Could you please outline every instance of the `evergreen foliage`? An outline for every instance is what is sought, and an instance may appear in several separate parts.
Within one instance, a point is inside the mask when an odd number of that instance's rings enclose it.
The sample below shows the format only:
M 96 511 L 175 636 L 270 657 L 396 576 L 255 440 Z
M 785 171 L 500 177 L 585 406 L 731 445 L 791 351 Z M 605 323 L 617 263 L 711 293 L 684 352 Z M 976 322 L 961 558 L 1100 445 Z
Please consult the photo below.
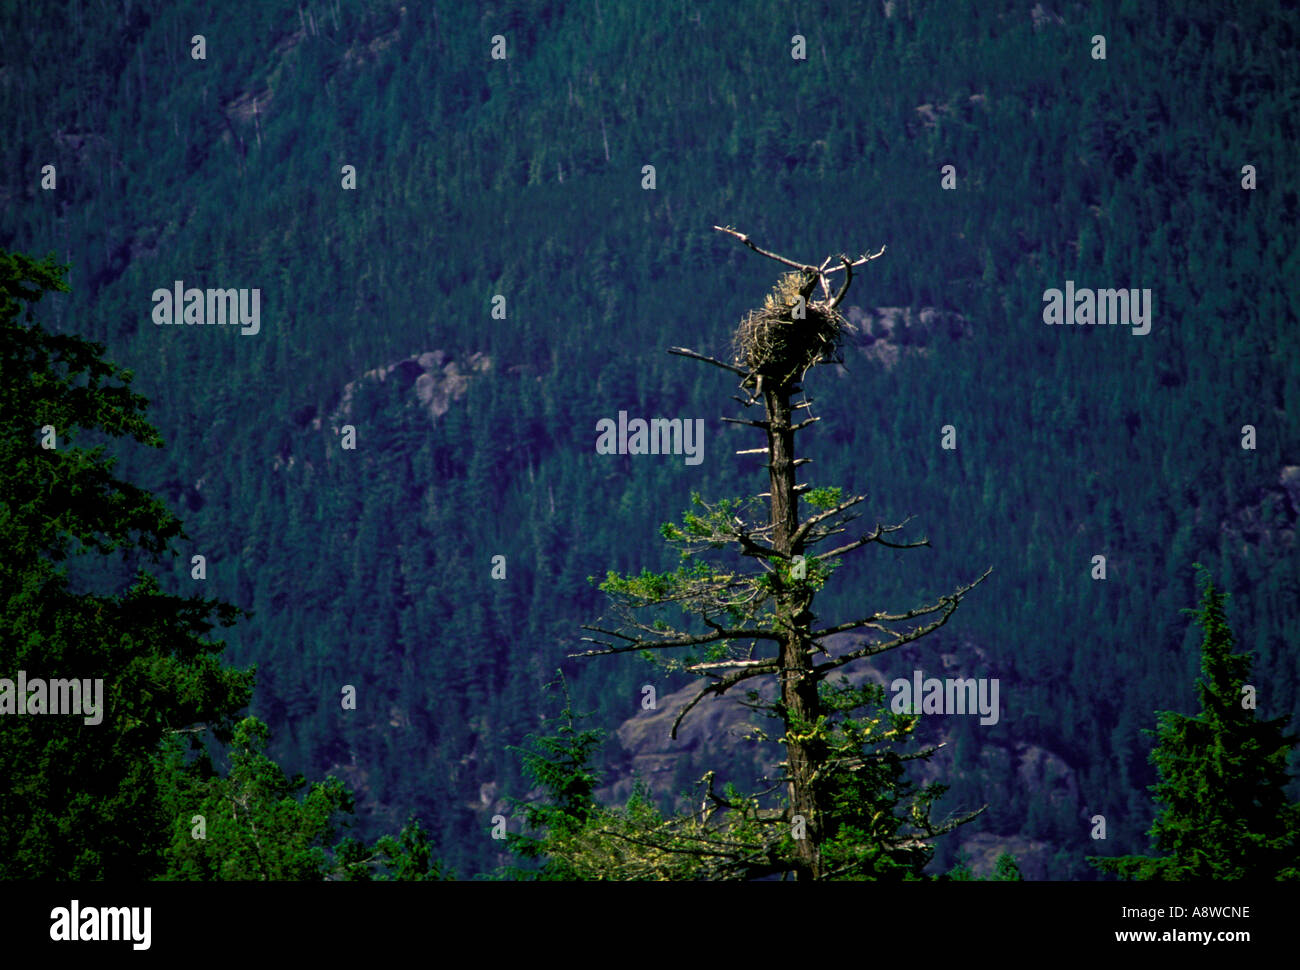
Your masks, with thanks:
M 538 869 L 511 869 L 511 874 L 518 878 L 557 880 L 582 878 L 581 872 L 557 847 L 588 825 L 598 810 L 594 799 L 597 777 L 589 762 L 601 742 L 604 732 L 591 729 L 579 730 L 577 725 L 582 716 L 575 713 L 566 680 L 560 671 L 558 679 L 545 686 L 549 689 L 557 686 L 563 693 L 564 705 L 558 716 L 555 733 L 547 735 L 529 734 L 526 747 L 511 747 L 520 755 L 525 776 L 541 789 L 542 798 L 537 800 L 510 799 L 526 829 L 525 834 L 507 833 L 507 846 L 523 859 L 542 863 Z
M 114 474 L 114 462 L 95 438 L 124 437 L 158 448 L 162 440 L 144 418 L 145 399 L 131 390 L 132 373 L 102 360 L 103 347 L 72 335 L 50 333 L 34 319 L 33 306 L 48 292 L 66 292 L 65 267 L 0 250 L 0 412 L 5 415 L 0 449 L 0 670 L 6 679 L 81 680 L 83 707 L 91 684 L 102 680 L 101 721 L 93 724 L 78 713 L 23 713 L 28 698 L 9 696 L 0 724 L 0 774 L 8 788 L 0 818 L 0 877 L 60 879 L 147 878 L 160 869 L 167 828 L 159 750 L 161 742 L 198 723 L 227 738 L 232 718 L 252 692 L 252 672 L 225 668 L 217 658 L 224 644 L 207 636 L 214 627 L 232 623 L 238 611 L 218 600 L 165 594 L 145 566 L 160 564 L 182 533 L 179 520 L 157 499 Z M 66 561 L 70 556 L 105 557 L 115 552 L 139 567 L 123 583 L 79 590 L 70 579 Z
M 1209 571 L 1200 566 L 1202 591 L 1199 611 L 1190 610 L 1205 635 L 1201 645 L 1200 714 L 1192 716 L 1163 710 L 1158 716 L 1157 744 L 1150 756 L 1160 779 L 1151 789 L 1160 808 L 1151 832 L 1154 854 L 1092 859 L 1099 869 L 1128 879 L 1173 881 L 1256 879 L 1300 880 L 1300 803 L 1291 802 L 1286 795 L 1288 754 L 1299 738 L 1285 731 L 1288 718 L 1259 719 L 1250 678 L 1250 654 L 1235 652 L 1235 640 L 1226 618 L 1225 595 L 1214 587 Z
M 351 878 L 367 877 L 372 858 L 396 879 L 440 878 L 426 835 L 414 819 L 397 839 L 382 837 L 369 857 L 355 838 L 340 845 L 337 862 L 326 852 L 338 814 L 352 812 L 352 796 L 335 777 L 311 786 L 299 801 L 302 776 L 291 779 L 263 753 L 270 731 L 258 718 L 234 719 L 252 693 L 253 671 L 232 669 L 219 662 L 224 644 L 207 636 L 216 625 L 232 625 L 240 611 L 218 600 L 165 594 L 147 567 L 166 564 L 176 542 L 187 538 L 177 517 L 157 498 L 117 476 L 102 444 L 84 447 L 86 439 L 124 437 L 161 448 L 159 433 L 145 420 L 146 399 L 130 390 L 133 374 L 103 359 L 103 347 L 71 335 L 50 334 L 35 318 L 34 307 L 46 293 L 67 292 L 66 266 L 0 250 L 0 412 L 9 416 L 0 445 L 0 572 L 0 675 L 9 681 L 0 698 L 0 774 L 7 786 L 0 821 L 0 879 L 108 879 L 301 880 L 325 878 L 339 869 Z M 20 670 L 28 682 L 79 679 L 82 709 L 54 712 L 52 685 L 38 714 L 13 686 Z M 102 559 L 117 551 L 125 565 L 122 584 L 79 589 L 69 576 L 68 557 Z M 230 773 L 220 777 L 200 738 L 232 743 Z M 96 723 L 84 707 L 95 680 L 103 681 Z
M 312 786 L 300 801 L 294 797 L 304 779 L 289 777 L 263 753 L 269 734 L 265 724 L 250 716 L 236 726 L 231 746 L 229 774 L 224 779 L 207 770 L 197 774 L 188 769 L 182 752 L 174 750 L 168 766 L 179 783 L 169 794 L 169 813 L 175 820 L 163 878 L 185 880 L 320 880 L 327 874 L 327 858 L 322 844 L 333 832 L 336 813 L 352 811 L 351 797 L 336 778 Z M 195 815 L 202 818 L 205 831 L 196 839 L 193 828 Z
M 940 633 L 908 659 L 927 669 L 974 643 L 1015 700 L 993 732 L 952 727 L 940 807 L 990 804 L 967 829 L 1047 841 L 1046 876 L 1090 879 L 1088 826 L 1016 772 L 1020 743 L 1060 758 L 1085 804 L 1122 807 L 1115 851 L 1143 852 L 1155 774 L 1140 743 L 1147 712 L 1194 704 L 1181 631 L 1165 621 L 1194 594 L 1193 560 L 1235 592 L 1235 614 L 1280 715 L 1300 716 L 1296 493 L 1283 476 L 1299 464 L 1300 210 L 1293 181 L 1300 12 L 1254 1 L 1078 5 L 1043 19 L 1018 0 L 940 4 L 755 0 L 740 17 L 734 4 L 419 4 L 387 0 L 269 1 L 203 9 L 208 60 L 189 59 L 193 4 L 14 3 L 0 10 L 1 246 L 60 255 L 75 285 L 42 322 L 101 344 L 129 369 L 169 447 L 161 452 L 107 436 L 120 476 L 184 513 L 189 547 L 208 555 L 210 596 L 250 613 L 224 635 L 233 664 L 259 667 L 252 707 L 271 729 L 268 753 L 291 772 L 347 778 L 367 840 L 413 813 L 457 872 L 491 872 L 499 863 L 480 792 L 522 790 L 516 744 L 536 728 L 546 674 L 572 649 L 573 625 L 602 604 L 586 575 L 676 568 L 643 525 L 675 515 L 682 494 L 740 495 L 751 469 L 720 460 L 740 437 L 711 422 L 702 465 L 593 454 L 594 421 L 617 414 L 714 415 L 716 383 L 661 352 L 672 344 L 728 356 L 731 327 L 770 278 L 708 228 L 727 220 L 801 251 L 889 242 L 868 289 L 842 309 L 864 332 L 846 334 L 835 396 L 853 407 L 828 411 L 807 444 L 820 479 L 870 493 L 880 516 L 919 514 L 942 543 L 925 558 L 847 565 L 819 601 L 828 614 L 944 589 L 970 562 L 994 562 L 989 598 L 967 606 L 960 639 Z M 46 747 L 0 754 L 14 784 L 51 814 L 28 850 L 0 843 L 3 871 L 97 874 L 136 866 L 125 844 L 77 864 L 57 847 L 69 824 L 91 834 L 110 823 L 171 832 L 118 788 L 73 809 L 29 780 Z M 1072 278 L 1081 286 L 1153 286 L 1156 314 L 1150 335 L 1042 325 L 1042 291 Z M 148 294 L 179 279 L 191 285 L 263 288 L 260 335 L 153 326 Z M 401 382 L 362 374 L 440 348 L 462 367 L 477 352 L 492 362 L 435 421 Z M 571 680 L 575 705 L 612 730 L 642 681 L 634 665 L 587 666 Z M 76 589 L 130 590 L 133 565 L 73 555 L 63 562 Z M 109 632 L 52 603 L 70 643 L 93 652 Z M 343 673 L 368 687 L 353 719 L 327 709 Z M 342 455 L 334 431 L 349 382 L 360 450 Z M 27 459 L 32 446 L 34 414 L 4 413 Z M 155 577 L 166 596 L 192 591 L 180 568 Z M 508 34 L 510 60 L 491 62 L 486 38 Z M 947 423 L 960 429 L 956 452 L 931 447 Z M 939 840 L 932 868 L 950 869 L 958 847 Z M 1106 553 L 1112 579 L 1091 581 L 1086 564 Z M 742 748 L 727 777 L 763 770 Z M 1106 62 L 1087 55 L 1094 33 L 1111 40 Z M 357 165 L 358 191 L 340 190 L 341 165 Z M 640 190 L 641 165 L 657 165 L 658 189 Z M 662 695 L 689 682 L 671 670 L 656 682 Z M 509 555 L 506 580 L 488 578 L 494 554 Z M 1244 423 L 1259 428 L 1257 450 L 1238 447 Z M 790 59 L 794 32 L 807 37 L 808 61 Z M 957 166 L 956 191 L 938 188 L 946 164 Z M 40 188 L 45 163 L 58 169 L 58 189 Z M 489 314 L 495 293 L 509 297 L 506 319 Z M 7 633 L 0 648 L 11 665 L 20 641 Z M 106 780 L 128 770 L 103 751 Z M 1243 165 L 1257 169 L 1258 188 L 1242 190 Z M 0 558 L 17 570 L 21 541 Z

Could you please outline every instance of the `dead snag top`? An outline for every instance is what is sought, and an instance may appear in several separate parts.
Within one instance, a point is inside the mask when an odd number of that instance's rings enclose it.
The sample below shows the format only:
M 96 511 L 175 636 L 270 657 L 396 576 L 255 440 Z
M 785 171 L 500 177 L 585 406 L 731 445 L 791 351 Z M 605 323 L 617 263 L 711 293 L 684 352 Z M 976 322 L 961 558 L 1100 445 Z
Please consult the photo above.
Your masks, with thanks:
M 735 363 L 747 369 L 749 378 L 757 375 L 769 381 L 784 384 L 800 380 L 811 366 L 836 359 L 844 330 L 852 327 L 838 310 L 852 280 L 853 269 L 883 255 L 884 247 L 873 255 L 863 255 L 852 261 L 844 254 L 828 257 L 819 267 L 801 263 L 762 249 L 753 243 L 748 236 L 728 227 L 714 226 L 718 230 L 734 236 L 751 249 L 792 269 L 781 277 L 761 308 L 751 311 L 740 323 L 734 335 Z M 843 269 L 846 277 L 837 292 L 831 289 L 830 275 Z M 824 298 L 817 300 L 810 299 L 819 284 Z

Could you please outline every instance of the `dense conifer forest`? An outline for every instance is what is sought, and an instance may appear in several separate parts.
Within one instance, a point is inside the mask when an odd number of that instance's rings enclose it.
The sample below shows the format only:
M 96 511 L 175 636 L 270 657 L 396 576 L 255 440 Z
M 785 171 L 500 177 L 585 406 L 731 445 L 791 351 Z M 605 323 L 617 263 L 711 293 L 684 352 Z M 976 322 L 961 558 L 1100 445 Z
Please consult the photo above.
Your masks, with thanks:
M 942 631 L 878 661 L 878 675 L 999 678 L 1000 718 L 923 717 L 919 733 L 947 745 L 926 770 L 949 786 L 944 811 L 989 810 L 936 845 L 934 872 L 1010 851 L 1028 878 L 1101 879 L 1087 857 L 1144 853 L 1153 819 L 1151 741 L 1157 711 L 1196 711 L 1200 632 L 1181 610 L 1198 602 L 1195 562 L 1214 575 L 1240 648 L 1251 652 L 1260 716 L 1300 718 L 1300 365 L 1300 215 L 1293 171 L 1300 97 L 1300 14 L 1276 4 L 1241 2 L 653 2 L 513 0 L 480 4 L 270 0 L 253 4 L 79 2 L 8 5 L 0 21 L 0 246 L 68 263 L 70 290 L 39 305 L 46 327 L 105 344 L 107 357 L 132 371 L 164 450 L 114 444 L 120 476 L 159 496 L 186 525 L 164 591 L 218 597 L 250 613 L 222 634 L 229 664 L 257 667 L 249 710 L 269 726 L 267 753 L 292 774 L 340 778 L 355 795 L 360 837 L 372 839 L 418 817 L 441 864 L 462 878 L 493 874 L 512 860 L 492 822 L 535 789 L 516 748 L 560 708 L 544 687 L 561 667 L 585 725 L 608 732 L 593 756 L 602 791 L 627 792 L 646 683 L 662 698 L 693 682 L 630 657 L 569 660 L 607 600 L 588 578 L 676 565 L 658 530 L 702 496 L 751 496 L 767 482 L 751 431 L 719 420 L 743 412 L 717 370 L 665 352 L 677 345 L 731 361 L 735 324 L 771 290 L 778 269 L 712 228 L 722 224 L 805 260 L 887 249 L 854 279 L 842 363 L 810 371 L 806 389 L 820 422 L 802 433 L 803 481 L 867 495 L 866 522 L 903 520 L 931 549 L 871 552 L 846 563 L 816 603 L 825 621 L 936 597 L 994 567 Z M 597 423 L 626 415 L 703 420 L 703 457 L 597 454 Z M 153 292 L 187 287 L 260 288 L 260 327 L 157 325 Z M 1149 289 L 1149 327 L 1045 325 L 1047 290 Z M 711 762 L 695 747 L 646 780 L 665 810 L 706 770 L 749 785 L 767 768 L 761 751 L 715 739 Z M 129 559 L 70 563 L 75 584 L 125 585 L 135 564 Z

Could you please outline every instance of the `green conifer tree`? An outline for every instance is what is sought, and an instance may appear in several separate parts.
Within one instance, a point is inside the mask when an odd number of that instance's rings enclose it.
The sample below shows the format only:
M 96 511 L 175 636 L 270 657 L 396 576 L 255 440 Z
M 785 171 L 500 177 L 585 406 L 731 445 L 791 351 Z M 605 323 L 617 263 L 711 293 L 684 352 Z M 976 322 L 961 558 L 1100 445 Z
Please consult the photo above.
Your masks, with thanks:
M 5 795 L 0 807 L 0 879 L 273 879 L 366 878 L 374 864 L 398 879 L 441 877 L 424 833 L 414 821 L 397 838 L 383 837 L 370 852 L 351 839 L 329 854 L 336 814 L 352 811 L 351 795 L 336 778 L 312 785 L 300 800 L 294 793 L 303 786 L 262 753 L 269 731 L 256 717 L 234 722 L 252 694 L 253 671 L 227 668 L 219 660 L 224 644 L 207 638 L 214 625 L 231 625 L 241 611 L 219 600 L 168 595 L 145 567 L 165 564 L 183 533 L 179 519 L 151 494 L 116 477 L 102 442 L 123 436 L 156 448 L 163 442 L 144 416 L 147 400 L 131 391 L 132 373 L 102 359 L 103 347 L 70 334 L 51 334 L 35 321 L 32 307 L 46 292 L 67 292 L 64 266 L 0 250 L 0 491 L 0 763 Z M 218 777 L 200 740 L 234 741 L 230 775 Z M 116 579 L 108 553 L 119 552 L 127 566 Z M 62 697 L 80 700 L 81 711 L 63 711 Z M 84 686 L 98 682 L 103 686 L 88 698 Z M 98 553 L 90 569 L 79 558 Z
M 819 418 L 798 414 L 809 402 L 793 403 L 810 368 L 834 359 L 847 322 L 838 312 L 855 270 L 883 254 L 829 257 L 818 268 L 767 252 L 733 229 L 716 227 L 789 269 L 766 300 L 737 327 L 735 364 L 675 347 L 670 352 L 711 364 L 739 378 L 745 407 L 763 405 L 763 419 L 725 419 L 763 431 L 767 446 L 750 450 L 766 456 L 769 491 L 750 500 L 724 499 L 712 504 L 693 494 L 695 508 L 660 532 L 680 553 L 682 564 L 674 572 L 621 575 L 611 570 L 600 587 L 613 600 L 614 625 L 590 625 L 592 649 L 578 656 L 638 653 L 670 671 L 685 671 L 710 680 L 678 713 L 670 734 L 697 704 L 759 677 L 772 684 L 775 700 L 749 689 L 749 707 L 770 714 L 779 728 L 773 737 L 757 727 L 751 737 L 781 745 L 786 755 L 779 782 L 764 792 L 742 795 L 729 786 L 715 792 L 713 771 L 702 778 L 698 810 L 664 819 L 642 798 L 586 827 L 587 840 L 570 842 L 570 861 L 602 878 L 762 878 L 778 874 L 800 880 L 918 878 L 934 851 L 929 841 L 974 818 L 978 811 L 935 824 L 930 810 L 945 788 L 935 784 L 919 790 L 905 780 L 902 762 L 931 756 L 935 749 L 907 751 L 916 717 L 883 709 L 883 689 L 851 687 L 841 668 L 918 640 L 944 625 L 966 595 L 992 571 L 926 605 L 872 612 L 844 622 L 822 624 L 811 607 L 844 555 L 869 545 L 909 550 L 929 541 L 896 541 L 906 523 L 859 531 L 851 525 L 865 496 L 844 497 L 841 489 L 797 483 L 797 469 L 809 460 L 795 457 L 794 435 Z M 833 656 L 825 641 L 836 634 L 862 630 L 864 642 Z M 812 510 L 801 518 L 801 501 Z
M 263 751 L 270 735 L 267 726 L 251 716 L 236 725 L 231 752 L 231 771 L 223 778 L 202 770 L 204 777 L 192 778 L 185 770 L 183 753 L 175 747 L 169 760 L 178 784 L 169 796 L 174 822 L 165 878 L 211 880 L 323 880 L 329 868 L 324 845 L 333 832 L 335 813 L 352 811 L 351 796 L 336 777 L 313 785 L 301 800 L 293 796 L 304 784 L 302 777 L 290 778 Z M 206 758 L 198 761 L 207 768 Z
M 521 755 L 524 774 L 543 790 L 543 800 L 510 799 L 528 831 L 523 834 L 507 833 L 507 846 L 523 859 L 542 863 L 538 869 L 512 868 L 506 873 L 515 879 L 565 880 L 585 878 L 561 847 L 587 826 L 600 811 L 594 800 L 597 776 L 588 764 L 604 733 L 593 729 L 580 730 L 577 725 L 582 716 L 575 713 L 563 673 L 546 688 L 559 687 L 565 697 L 555 733 L 550 735 L 528 735 L 528 747 L 508 749 Z
M 47 292 L 67 291 L 63 266 L 0 250 L 0 518 L 0 711 L 0 775 L 7 791 L 0 817 L 0 878 L 88 879 L 147 878 L 159 872 L 170 822 L 163 808 L 162 740 L 200 724 L 227 738 L 234 715 L 250 698 L 254 673 L 221 666 L 222 643 L 206 638 L 215 625 L 232 623 L 239 611 L 217 600 L 167 595 L 144 567 L 162 563 L 183 534 L 179 520 L 154 496 L 116 477 L 101 441 L 125 437 L 160 448 L 159 434 L 143 417 L 147 401 L 129 389 L 132 374 L 102 359 L 103 347 L 70 334 L 51 334 L 35 321 L 32 306 Z M 19 673 L 32 681 L 98 683 L 103 699 L 98 721 L 67 713 L 32 714 L 31 697 L 16 697 Z M 133 582 L 72 580 L 69 566 L 80 556 L 116 553 L 137 573 Z
M 1286 718 L 1262 719 L 1256 716 L 1253 685 L 1249 685 L 1250 655 L 1234 653 L 1234 639 L 1224 611 L 1225 595 L 1215 589 L 1207 571 L 1202 570 L 1202 596 L 1199 611 L 1188 610 L 1205 633 L 1201 648 L 1200 715 L 1192 716 L 1166 711 L 1158 714 L 1157 743 L 1151 757 L 1161 779 L 1152 789 L 1160 809 L 1150 833 L 1156 855 L 1090 859 L 1099 869 L 1131 880 L 1163 880 L 1300 879 L 1300 803 L 1289 803 L 1286 794 L 1288 753 L 1298 738 L 1285 732 Z

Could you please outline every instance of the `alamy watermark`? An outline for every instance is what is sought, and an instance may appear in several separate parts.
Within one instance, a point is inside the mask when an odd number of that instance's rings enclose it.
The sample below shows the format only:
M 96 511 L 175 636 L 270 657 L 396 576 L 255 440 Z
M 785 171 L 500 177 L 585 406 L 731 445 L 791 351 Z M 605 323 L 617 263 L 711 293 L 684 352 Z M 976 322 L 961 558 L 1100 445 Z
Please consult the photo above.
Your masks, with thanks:
M 703 458 L 704 419 L 676 419 L 653 418 L 648 421 L 641 418 L 627 419 L 627 411 L 619 411 L 617 425 L 612 418 L 602 418 L 595 424 L 598 435 L 595 448 L 597 454 L 659 455 L 664 454 L 685 455 L 685 465 L 699 465 Z
M 1152 302 L 1151 289 L 1075 288 L 1074 280 L 1067 280 L 1064 293 L 1060 289 L 1050 288 L 1043 292 L 1043 321 L 1049 325 L 1130 325 L 1132 335 L 1145 335 L 1150 331 Z
M 153 322 L 157 325 L 171 325 L 183 323 L 189 325 L 240 325 L 242 335 L 256 335 L 260 329 L 260 289 L 185 288 L 182 280 L 175 280 L 171 289 L 160 288 L 153 291 L 151 298 L 155 305 L 152 312 Z
M 995 678 L 923 678 L 922 670 L 914 670 L 912 681 L 900 677 L 891 682 L 890 689 L 894 694 L 891 704 L 892 712 L 899 714 L 980 714 L 980 724 L 995 725 L 999 719 L 999 680 Z
M 50 939 L 57 942 L 122 941 L 132 942 L 134 950 L 149 950 L 151 943 L 151 907 L 82 907 L 78 899 L 72 899 L 69 907 L 57 907 L 51 910 Z
M 24 714 L 83 715 L 85 724 L 94 726 L 101 723 L 103 718 L 103 679 L 54 679 L 47 681 L 40 678 L 28 680 L 25 671 L 19 670 L 16 682 L 7 678 L 0 678 L 0 714 Z

